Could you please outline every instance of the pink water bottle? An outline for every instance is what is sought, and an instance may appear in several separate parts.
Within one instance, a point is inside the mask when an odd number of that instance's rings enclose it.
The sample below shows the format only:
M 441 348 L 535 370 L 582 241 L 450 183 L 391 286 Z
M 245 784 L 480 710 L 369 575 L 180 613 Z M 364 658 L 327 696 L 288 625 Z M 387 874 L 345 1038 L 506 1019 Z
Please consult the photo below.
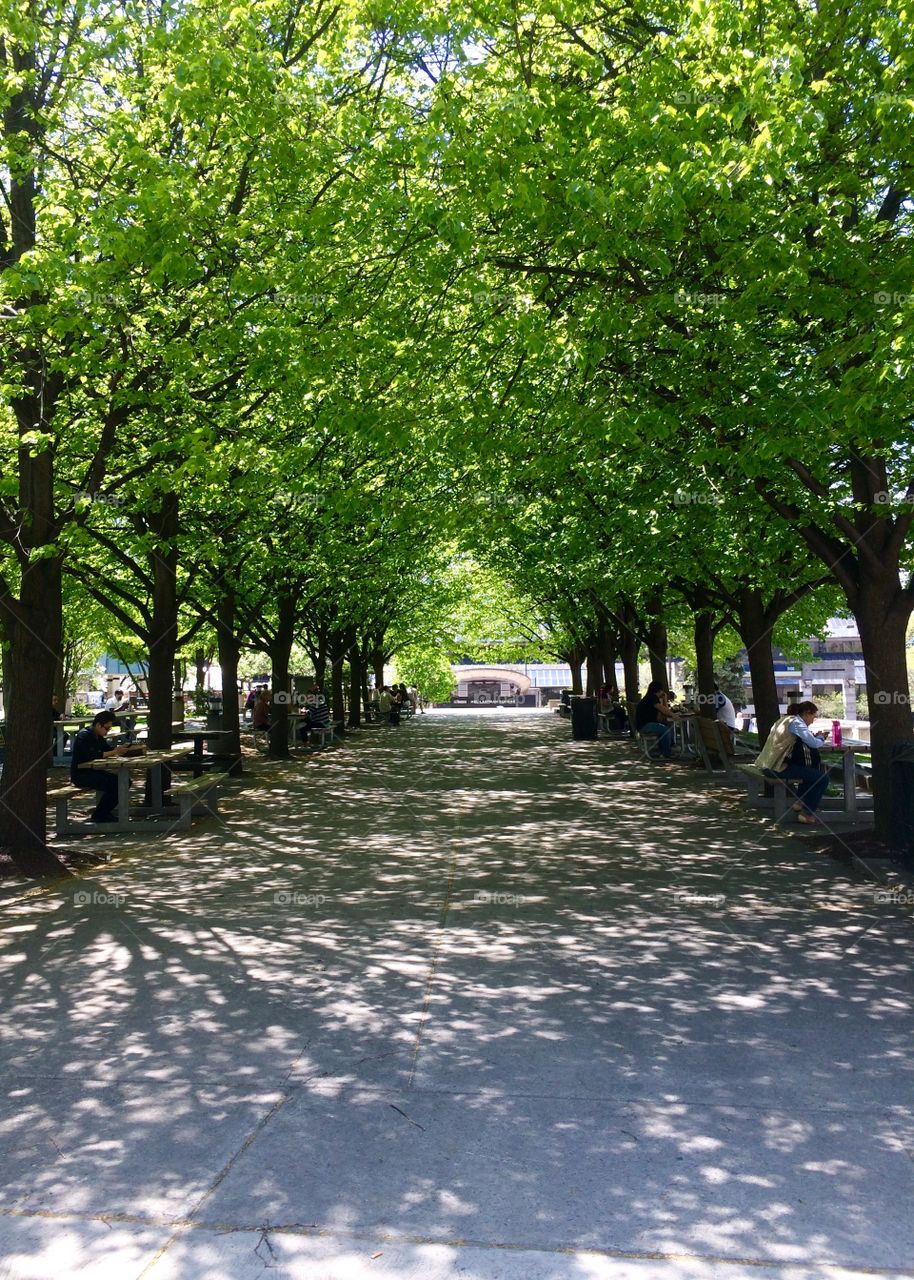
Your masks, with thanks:
M 834 747 L 841 747 L 842 743 L 842 733 L 840 721 L 834 720 L 832 723 L 832 742 Z

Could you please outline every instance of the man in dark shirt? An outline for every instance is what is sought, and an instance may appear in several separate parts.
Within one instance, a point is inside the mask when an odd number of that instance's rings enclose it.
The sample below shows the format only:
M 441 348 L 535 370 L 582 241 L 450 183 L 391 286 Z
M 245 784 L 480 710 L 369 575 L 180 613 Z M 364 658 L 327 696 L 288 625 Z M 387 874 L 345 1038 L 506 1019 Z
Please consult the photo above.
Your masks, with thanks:
M 92 762 L 101 758 L 109 758 L 126 754 L 126 748 L 119 746 L 106 751 L 106 737 L 116 718 L 111 711 L 103 711 L 96 715 L 91 726 L 80 729 L 74 741 L 71 763 L 71 782 L 82 789 L 100 791 L 101 797 L 89 820 L 96 823 L 115 822 L 113 812 L 117 805 L 118 793 L 117 776 L 113 773 L 92 768 Z

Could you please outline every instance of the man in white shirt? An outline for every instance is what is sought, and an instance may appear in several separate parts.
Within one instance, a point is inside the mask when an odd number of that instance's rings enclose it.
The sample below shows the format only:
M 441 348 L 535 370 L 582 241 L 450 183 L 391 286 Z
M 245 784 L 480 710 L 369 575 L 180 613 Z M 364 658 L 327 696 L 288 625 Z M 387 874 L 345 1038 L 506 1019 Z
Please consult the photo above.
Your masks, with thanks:
M 732 702 L 715 684 L 715 698 L 716 718 L 724 724 L 733 732 L 736 728 L 736 712 Z

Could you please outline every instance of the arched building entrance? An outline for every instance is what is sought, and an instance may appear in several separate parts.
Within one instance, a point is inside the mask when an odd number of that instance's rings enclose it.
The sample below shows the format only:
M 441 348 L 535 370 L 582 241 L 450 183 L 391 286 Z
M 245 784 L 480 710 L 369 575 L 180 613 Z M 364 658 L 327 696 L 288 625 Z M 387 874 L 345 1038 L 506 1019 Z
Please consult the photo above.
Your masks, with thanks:
M 538 695 L 527 675 L 513 669 L 490 666 L 460 666 L 454 668 L 457 685 L 451 700 L 455 705 L 472 705 L 481 707 L 503 705 L 539 705 Z

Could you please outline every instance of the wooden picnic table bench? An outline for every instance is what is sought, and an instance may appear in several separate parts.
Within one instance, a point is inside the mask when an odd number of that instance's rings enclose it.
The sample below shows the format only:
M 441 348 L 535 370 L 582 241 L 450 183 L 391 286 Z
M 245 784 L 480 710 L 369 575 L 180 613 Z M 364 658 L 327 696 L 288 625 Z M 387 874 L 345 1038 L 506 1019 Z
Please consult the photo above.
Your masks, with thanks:
M 842 762 L 823 761 L 830 773 L 842 776 L 843 794 L 838 805 L 835 798 L 824 797 L 820 808 L 827 810 L 831 817 L 853 818 L 860 810 L 872 808 L 872 797 L 864 797 L 865 803 L 861 805 L 861 799 L 857 791 L 857 769 L 854 755 L 861 750 L 869 750 L 869 744 L 854 742 L 844 742 L 839 748 L 823 748 L 823 754 L 839 751 L 842 755 Z M 764 790 L 769 787 L 773 793 L 775 821 L 782 818 L 793 803 L 793 785 L 803 780 L 781 776 L 750 763 L 736 763 L 734 767 L 746 780 L 750 803 L 764 804 Z
M 54 788 L 48 793 L 55 803 L 55 827 L 57 835 L 159 832 L 190 825 L 190 811 L 172 803 L 164 786 L 164 768 L 189 755 L 186 748 L 178 746 L 166 751 L 152 752 L 134 756 L 114 757 L 92 761 L 91 768 L 116 773 L 118 784 L 117 820 L 100 824 L 74 821 L 69 812 L 70 801 L 78 796 L 88 798 L 94 794 L 92 789 L 69 784 Z M 131 772 L 142 772 L 148 780 L 144 802 L 131 808 L 129 802 L 129 776 Z

